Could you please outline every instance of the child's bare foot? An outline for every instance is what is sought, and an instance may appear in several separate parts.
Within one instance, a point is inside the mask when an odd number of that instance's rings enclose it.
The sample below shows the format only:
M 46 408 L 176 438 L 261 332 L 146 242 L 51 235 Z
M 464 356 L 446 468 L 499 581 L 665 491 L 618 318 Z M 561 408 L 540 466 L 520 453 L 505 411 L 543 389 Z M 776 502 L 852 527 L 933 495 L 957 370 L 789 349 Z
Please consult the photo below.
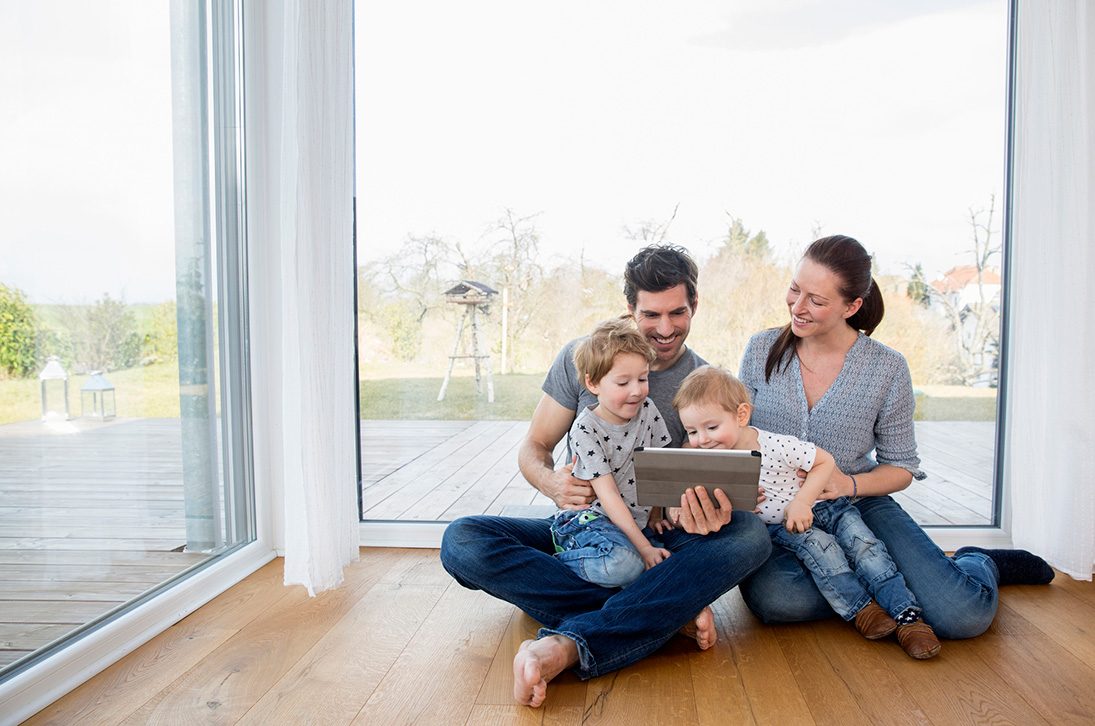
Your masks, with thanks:
M 536 640 L 526 640 L 521 645 L 513 661 L 514 679 L 514 696 L 518 703 L 534 707 L 540 706 L 546 698 L 547 683 L 566 668 L 578 662 L 577 646 L 573 640 L 560 635 L 552 635 Z
M 713 612 L 709 606 L 703 609 L 696 617 L 693 622 L 687 624 L 680 629 L 681 634 L 694 639 L 701 650 L 706 650 L 717 643 L 717 632 Z

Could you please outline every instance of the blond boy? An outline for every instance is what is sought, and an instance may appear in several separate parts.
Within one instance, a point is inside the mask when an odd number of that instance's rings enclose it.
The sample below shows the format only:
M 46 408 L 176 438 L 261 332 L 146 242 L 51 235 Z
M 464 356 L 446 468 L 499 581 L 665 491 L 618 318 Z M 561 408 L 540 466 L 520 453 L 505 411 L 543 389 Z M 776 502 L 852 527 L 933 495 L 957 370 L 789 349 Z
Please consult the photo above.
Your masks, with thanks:
M 629 316 L 601 323 L 574 351 L 575 364 L 586 388 L 597 397 L 597 405 L 579 412 L 568 434 L 568 443 L 576 459 L 572 476 L 589 481 L 597 498 L 586 510 L 559 510 L 551 526 L 557 558 L 584 580 L 606 587 L 623 587 L 632 582 L 645 570 L 671 556 L 668 550 L 649 541 L 654 532 L 645 531 L 652 509 L 636 505 L 633 453 L 637 447 L 664 447 L 670 443 L 670 434 L 658 409 L 648 397 L 649 364 L 655 359 L 655 352 Z

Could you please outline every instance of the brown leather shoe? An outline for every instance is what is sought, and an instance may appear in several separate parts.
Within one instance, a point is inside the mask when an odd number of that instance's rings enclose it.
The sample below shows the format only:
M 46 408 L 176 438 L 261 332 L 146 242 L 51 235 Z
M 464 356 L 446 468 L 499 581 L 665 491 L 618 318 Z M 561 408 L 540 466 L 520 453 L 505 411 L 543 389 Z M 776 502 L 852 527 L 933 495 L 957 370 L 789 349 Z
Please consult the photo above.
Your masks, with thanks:
M 893 633 L 898 626 L 894 619 L 872 599 L 868 604 L 857 613 L 854 618 L 855 627 L 866 639 L 875 640 L 883 638 Z
M 897 638 L 901 646 L 910 657 L 917 659 L 928 659 L 938 654 L 941 649 L 941 644 L 930 625 L 922 621 L 918 621 L 910 624 L 899 625 L 896 630 Z

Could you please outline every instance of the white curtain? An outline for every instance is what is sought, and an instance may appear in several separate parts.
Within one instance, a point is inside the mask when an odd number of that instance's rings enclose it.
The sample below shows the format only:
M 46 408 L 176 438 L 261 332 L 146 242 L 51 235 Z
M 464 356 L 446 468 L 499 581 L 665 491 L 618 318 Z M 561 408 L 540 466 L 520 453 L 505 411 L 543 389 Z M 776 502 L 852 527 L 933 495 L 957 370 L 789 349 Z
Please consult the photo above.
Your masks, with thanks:
M 1007 407 L 1008 437 L 1003 467 L 1009 491 L 1013 544 L 1035 552 L 1072 577 L 1090 580 L 1095 562 L 1095 371 L 1095 5 L 1085 0 L 1021 1 L 1018 8 L 1012 269 Z
M 356 465 L 353 269 L 352 4 L 349 0 L 287 0 L 250 4 L 252 22 L 263 25 L 266 44 L 265 67 L 250 68 L 249 114 L 258 120 L 248 133 L 249 232 L 252 254 L 252 354 L 256 471 L 279 506 L 270 514 L 276 543 L 285 550 L 285 584 L 303 584 L 311 595 L 341 584 L 343 567 L 358 556 Z

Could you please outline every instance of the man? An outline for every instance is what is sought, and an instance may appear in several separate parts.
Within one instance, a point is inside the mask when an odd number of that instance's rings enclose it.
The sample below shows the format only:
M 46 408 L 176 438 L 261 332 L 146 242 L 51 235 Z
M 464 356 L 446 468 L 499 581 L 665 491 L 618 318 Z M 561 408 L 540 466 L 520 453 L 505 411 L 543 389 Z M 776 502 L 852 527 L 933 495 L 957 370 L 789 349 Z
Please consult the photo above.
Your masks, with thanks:
M 772 547 L 766 529 L 752 513 L 732 513 L 729 500 L 720 489 L 713 492 L 719 508 L 701 487 L 683 496 L 677 526 L 661 536 L 671 556 L 623 590 L 608 589 L 583 581 L 555 558 L 549 520 L 478 516 L 459 518 L 446 529 L 440 554 L 444 566 L 462 586 L 482 590 L 517 606 L 544 625 L 535 640 L 523 642 L 514 660 L 515 698 L 526 705 L 539 706 L 546 696 L 547 681 L 572 666 L 583 680 L 626 666 L 655 651 L 690 621 L 701 649 L 715 644 L 714 618 L 707 606 L 766 561 Z M 625 268 L 625 294 L 628 310 L 657 354 L 649 379 L 649 394 L 664 414 L 675 447 L 686 437 L 670 401 L 684 376 L 705 361 L 684 345 L 697 307 L 697 267 L 684 248 L 657 244 L 640 250 Z M 574 340 L 560 352 L 549 371 L 526 438 L 519 452 L 519 467 L 528 481 L 562 508 L 583 508 L 594 499 L 590 484 L 572 477 L 573 461 L 555 470 L 551 453 L 569 429 L 581 407 L 596 404 L 596 398 L 582 386 L 572 359 Z

